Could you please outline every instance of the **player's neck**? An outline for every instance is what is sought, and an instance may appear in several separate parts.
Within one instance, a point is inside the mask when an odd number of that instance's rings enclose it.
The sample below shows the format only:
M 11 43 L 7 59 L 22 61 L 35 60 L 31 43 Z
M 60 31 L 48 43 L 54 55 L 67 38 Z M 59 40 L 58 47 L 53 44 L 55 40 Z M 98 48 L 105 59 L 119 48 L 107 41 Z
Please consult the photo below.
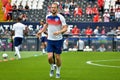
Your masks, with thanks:
M 53 14 L 51 15 L 56 16 L 58 14 Z
M 57 14 L 56 12 L 55 14 L 51 14 L 54 16 L 58 15 Z

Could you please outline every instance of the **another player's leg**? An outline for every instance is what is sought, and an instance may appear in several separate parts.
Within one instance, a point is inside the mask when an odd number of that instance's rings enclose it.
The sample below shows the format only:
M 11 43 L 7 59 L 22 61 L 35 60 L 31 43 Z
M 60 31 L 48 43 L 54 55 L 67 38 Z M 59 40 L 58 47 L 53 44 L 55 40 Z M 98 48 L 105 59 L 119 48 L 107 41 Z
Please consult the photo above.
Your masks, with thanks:
M 44 42 L 41 43 L 42 53 L 45 54 L 46 53 L 45 50 Z
M 21 59 L 20 50 L 19 52 L 19 47 L 17 46 L 15 46 L 15 56 L 17 53 L 18 58 Z
M 47 43 L 47 38 L 46 37 L 42 37 L 41 40 L 41 44 L 42 42 L 41 46 L 43 55 L 44 54 L 46 53 L 46 49 Z
M 20 50 L 20 46 L 22 43 L 22 38 L 16 38 L 14 39 L 15 51 L 15 56 L 17 53 L 18 59 L 21 59 Z

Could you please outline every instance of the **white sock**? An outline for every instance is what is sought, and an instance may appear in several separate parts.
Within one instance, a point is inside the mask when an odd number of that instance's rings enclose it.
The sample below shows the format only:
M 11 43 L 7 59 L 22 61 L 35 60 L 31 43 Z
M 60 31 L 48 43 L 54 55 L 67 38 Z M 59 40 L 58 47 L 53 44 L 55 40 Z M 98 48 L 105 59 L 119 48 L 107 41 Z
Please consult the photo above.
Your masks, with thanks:
M 56 73 L 60 74 L 60 69 L 62 68 L 57 66 L 56 69 Z
M 21 47 L 19 44 L 18 48 L 20 51 L 20 47 Z
M 54 71 L 54 64 L 51 64 L 50 66 L 52 71 L 53 69 Z
M 17 53 L 19 60 L 21 57 L 19 50 L 19 47 L 15 47 L 15 48 L 16 53 L 15 51 L 16 55 Z
M 42 49 L 42 52 L 45 53 L 45 49 Z

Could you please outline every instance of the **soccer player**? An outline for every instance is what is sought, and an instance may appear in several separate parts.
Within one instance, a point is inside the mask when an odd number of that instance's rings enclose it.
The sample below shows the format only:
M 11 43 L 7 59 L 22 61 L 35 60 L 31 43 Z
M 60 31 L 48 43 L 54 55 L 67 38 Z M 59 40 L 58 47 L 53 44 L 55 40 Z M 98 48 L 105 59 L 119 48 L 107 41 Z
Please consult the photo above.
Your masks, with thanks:
M 48 33 L 47 44 L 48 60 L 49 63 L 51 67 L 50 70 L 50 77 L 52 77 L 54 73 L 54 66 L 53 66 L 54 64 L 53 53 L 55 54 L 56 62 L 56 78 L 60 78 L 60 73 L 61 63 L 61 59 L 60 55 L 62 52 L 63 41 L 63 37 L 62 34 L 67 31 L 67 25 L 65 19 L 62 15 L 58 13 L 58 4 L 54 3 L 52 3 L 51 8 L 51 13 L 46 16 L 46 23 L 43 28 L 43 29 L 38 32 L 37 35 L 41 35 L 41 33 L 45 31 L 47 29 L 48 29 Z
M 47 32 L 45 31 L 46 32 L 42 32 L 41 37 L 41 43 L 42 53 L 45 54 L 46 52 L 47 40 Z M 40 30 L 42 29 L 45 23 L 42 19 L 40 22 L 41 25 Z
M 24 34 L 27 34 L 27 29 L 26 25 L 25 25 L 20 22 L 22 20 L 19 16 L 17 19 L 17 23 L 13 24 L 12 35 L 14 35 L 14 39 L 15 53 L 15 57 L 17 55 L 19 60 L 20 59 L 21 59 L 20 51 L 20 47 L 22 43 L 22 41 Z

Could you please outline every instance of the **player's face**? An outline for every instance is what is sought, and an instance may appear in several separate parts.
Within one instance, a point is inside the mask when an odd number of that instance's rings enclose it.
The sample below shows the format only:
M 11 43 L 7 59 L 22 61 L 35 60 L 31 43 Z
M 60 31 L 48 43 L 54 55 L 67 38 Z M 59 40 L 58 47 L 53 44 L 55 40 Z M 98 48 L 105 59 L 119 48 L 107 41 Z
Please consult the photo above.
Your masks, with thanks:
M 56 4 L 52 4 L 51 8 L 51 12 L 52 14 L 56 14 L 58 10 L 57 5 Z

